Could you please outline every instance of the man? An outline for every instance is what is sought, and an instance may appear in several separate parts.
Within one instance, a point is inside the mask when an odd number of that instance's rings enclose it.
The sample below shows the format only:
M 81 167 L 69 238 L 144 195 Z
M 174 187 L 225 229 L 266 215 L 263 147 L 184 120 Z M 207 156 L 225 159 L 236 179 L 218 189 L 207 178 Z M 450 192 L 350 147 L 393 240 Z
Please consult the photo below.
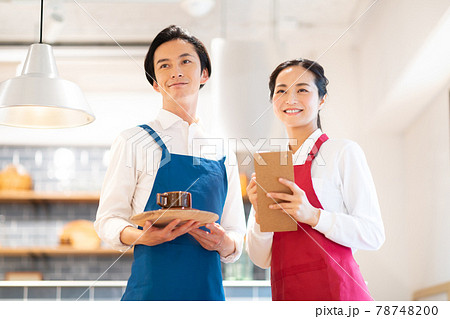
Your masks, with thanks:
M 208 141 L 196 116 L 199 89 L 207 82 L 211 73 L 211 65 L 207 51 L 200 41 L 178 26 L 170 26 L 159 33 L 150 46 L 145 62 L 146 77 L 155 90 L 161 94 L 163 106 L 156 118 L 149 123 L 123 132 L 113 144 L 111 162 L 105 177 L 95 227 L 101 238 L 117 249 L 124 250 L 135 244 L 132 271 L 123 300 L 224 300 L 220 262 L 235 262 L 241 254 L 245 229 L 245 220 L 237 167 L 228 165 L 227 155 L 218 150 L 212 158 L 201 153 L 202 147 L 195 148 L 197 138 L 204 143 Z M 136 228 L 129 222 L 129 218 L 144 211 L 157 210 L 156 194 L 170 191 L 187 191 L 192 194 L 193 208 L 216 213 L 220 217 L 217 223 L 207 224 L 205 230 L 199 229 L 199 222 L 191 221 L 177 227 L 179 219 L 174 220 L 163 228 L 157 228 L 147 221 L 143 229 Z M 138 145 L 156 146 L 154 153 L 133 146 L 139 133 L 143 136 Z M 154 169 L 149 165 L 138 165 L 143 162 L 153 164 Z

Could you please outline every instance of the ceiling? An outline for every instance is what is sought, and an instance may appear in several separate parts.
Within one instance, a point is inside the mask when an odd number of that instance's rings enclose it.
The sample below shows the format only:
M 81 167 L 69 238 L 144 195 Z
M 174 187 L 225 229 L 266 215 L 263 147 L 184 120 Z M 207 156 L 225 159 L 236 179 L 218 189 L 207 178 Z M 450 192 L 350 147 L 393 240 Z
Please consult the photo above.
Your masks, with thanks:
M 156 34 L 170 24 L 176 24 L 186 28 L 205 43 L 209 51 L 212 39 L 220 37 L 230 40 L 268 40 L 272 42 L 287 40 L 292 43 L 292 38 L 307 43 L 321 52 L 341 35 L 375 0 L 188 0 L 44 0 L 43 42 L 52 44 L 61 76 L 80 85 L 83 90 L 92 91 L 125 91 L 129 92 L 148 91 L 148 83 L 142 76 L 142 64 L 149 45 Z M 19 74 L 22 68 L 19 64 L 24 61 L 28 47 L 32 43 L 39 42 L 40 12 L 40 0 L 0 0 L 0 82 Z
M 360 98 L 371 122 L 378 127 L 380 122 L 402 129 L 400 122 L 404 123 L 403 128 L 421 111 L 427 99 L 448 81 L 448 54 L 450 47 L 446 47 L 450 17 L 448 0 L 419 1 L 343 0 L 105 0 L 44 0 L 44 33 L 43 42 L 52 44 L 61 77 L 79 85 L 97 108 L 98 122 L 122 121 L 123 109 L 140 104 L 151 95 L 159 101 L 159 97 L 151 88 L 143 75 L 143 61 L 149 45 L 156 34 L 170 24 L 182 25 L 203 41 L 213 56 L 213 39 L 218 37 L 260 43 L 277 49 L 276 62 L 299 56 L 307 57 L 317 60 L 323 56 L 330 74 L 343 79 L 333 82 L 335 105 L 346 105 L 348 95 L 357 110 Z M 39 41 L 40 0 L 0 0 L 0 82 L 20 74 L 29 45 Z M 231 61 L 248 59 L 253 62 L 253 56 L 261 56 L 261 50 L 255 50 L 256 55 L 246 54 L 242 46 L 235 46 L 237 54 Z M 207 85 L 203 95 L 212 93 L 213 85 Z M 356 96 L 351 88 L 355 85 L 362 88 Z M 264 65 L 271 69 L 276 64 L 265 61 Z M 427 84 L 427 94 L 423 94 L 423 83 Z M 375 111 L 382 115 L 378 119 L 373 116 Z M 413 104 L 417 106 L 415 112 L 410 111 Z M 409 99 L 410 103 L 404 103 L 405 97 Z M 396 109 L 395 121 L 391 120 Z M 378 92 L 383 92 L 381 101 Z M 128 103 L 135 96 L 136 101 Z M 218 72 L 214 71 L 216 80 Z
M 115 45 L 115 41 L 123 45 L 147 45 L 160 30 L 171 24 L 177 24 L 186 28 L 206 43 L 216 37 L 243 40 L 252 39 L 289 37 L 299 31 L 315 32 L 318 36 L 344 31 L 374 0 L 245 0 L 116 0 L 45 0 L 44 5 L 44 34 L 43 41 L 55 45 Z M 39 41 L 40 0 L 0 0 L 0 45 L 25 45 Z

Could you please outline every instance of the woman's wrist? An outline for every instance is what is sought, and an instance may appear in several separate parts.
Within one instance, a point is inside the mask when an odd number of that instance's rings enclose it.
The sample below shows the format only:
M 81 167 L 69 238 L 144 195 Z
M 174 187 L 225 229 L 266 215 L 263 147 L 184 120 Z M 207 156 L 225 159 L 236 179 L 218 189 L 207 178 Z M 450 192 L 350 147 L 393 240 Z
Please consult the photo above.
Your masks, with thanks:
M 321 210 L 316 208 L 313 208 L 310 213 L 309 216 L 311 216 L 303 221 L 303 222 L 313 227 L 317 226 L 318 223 L 320 218 Z M 301 220 L 300 222 L 302 222 Z
M 321 209 L 314 209 L 313 218 L 311 219 L 310 226 L 312 227 L 316 227 L 319 221 L 321 213 Z

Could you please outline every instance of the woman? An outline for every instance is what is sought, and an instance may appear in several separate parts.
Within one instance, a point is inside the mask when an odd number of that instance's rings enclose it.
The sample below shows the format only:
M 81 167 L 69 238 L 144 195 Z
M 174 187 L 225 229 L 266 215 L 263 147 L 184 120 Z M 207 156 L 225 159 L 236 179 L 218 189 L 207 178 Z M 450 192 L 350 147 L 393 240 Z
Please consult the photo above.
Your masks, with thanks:
M 273 203 L 270 208 L 290 215 L 298 224 L 298 231 L 282 232 L 261 232 L 258 222 L 257 191 L 257 176 L 253 175 L 247 189 L 252 206 L 247 231 L 247 250 L 253 262 L 263 268 L 271 267 L 272 300 L 372 300 L 352 253 L 356 249 L 378 249 L 384 241 L 384 230 L 374 184 L 362 150 L 356 143 L 348 140 L 330 139 L 321 131 L 319 112 L 323 108 L 327 94 L 328 81 L 321 66 L 317 63 L 306 59 L 297 59 L 281 63 L 271 74 L 269 84 L 270 96 L 275 114 L 284 125 L 289 137 L 289 148 L 294 154 L 293 158 L 295 183 L 280 178 L 280 182 L 291 189 L 292 194 L 269 193 L 265 196 L 285 202 L 279 204 Z
M 180 27 L 170 26 L 159 33 L 152 42 L 145 61 L 145 71 L 150 84 L 162 97 L 162 108 L 155 119 L 146 124 L 122 132 L 112 146 L 112 156 L 104 181 L 95 226 L 100 237 L 107 243 L 120 250 L 125 250 L 134 244 L 134 260 L 129 281 L 122 300 L 224 300 L 221 270 L 221 262 L 229 263 L 237 260 L 242 252 L 245 223 L 238 171 L 236 165 L 230 165 L 223 150 L 215 147 L 216 153 L 211 154 L 211 141 L 203 131 L 196 114 L 199 90 L 207 81 L 211 73 L 211 64 L 205 47 L 199 40 Z M 143 228 L 137 228 L 129 221 L 132 215 L 161 208 L 156 203 L 157 194 L 171 191 L 189 191 L 192 195 L 192 208 L 216 213 L 219 217 L 217 223 L 207 224 L 208 231 L 200 229 L 198 222 L 191 221 L 179 226 L 180 219 L 175 219 L 163 228 L 156 228 L 148 220 Z M 207 155 L 201 152 L 207 148 Z

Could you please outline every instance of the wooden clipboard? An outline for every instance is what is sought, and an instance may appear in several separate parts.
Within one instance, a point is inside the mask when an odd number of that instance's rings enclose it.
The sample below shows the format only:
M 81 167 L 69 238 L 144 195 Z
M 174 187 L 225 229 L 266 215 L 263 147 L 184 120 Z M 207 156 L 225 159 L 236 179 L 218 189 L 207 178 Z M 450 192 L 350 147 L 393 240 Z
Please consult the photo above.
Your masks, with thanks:
M 258 219 L 261 231 L 266 232 L 276 232 L 293 231 L 297 230 L 297 223 L 292 217 L 283 211 L 270 209 L 269 205 L 274 204 L 276 200 L 266 196 L 267 193 L 276 192 L 292 194 L 291 190 L 286 186 L 280 183 L 278 179 L 283 178 L 294 182 L 294 173 L 292 159 L 292 151 L 285 151 L 281 152 L 262 152 L 254 154 L 254 161 L 257 186 L 257 195 Z

